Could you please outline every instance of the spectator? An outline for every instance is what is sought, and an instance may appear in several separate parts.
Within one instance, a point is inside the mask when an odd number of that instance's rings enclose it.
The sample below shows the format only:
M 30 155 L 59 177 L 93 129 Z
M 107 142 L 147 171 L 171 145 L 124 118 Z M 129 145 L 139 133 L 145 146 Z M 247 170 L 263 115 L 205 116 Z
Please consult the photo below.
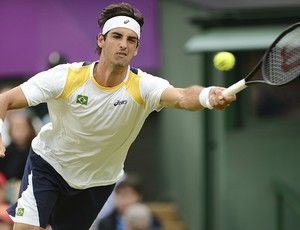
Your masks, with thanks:
M 13 224 L 13 222 L 7 213 L 6 210 L 9 206 L 9 205 L 7 201 L 7 181 L 3 173 L 0 172 L 0 230 L 12 230 Z
M 13 222 L 6 211 L 6 209 L 10 206 L 7 204 L 0 204 L 0 230 L 12 230 L 13 228 Z
M 5 204 L 7 201 L 7 189 L 6 191 L 7 182 L 6 178 L 3 173 L 0 172 L 0 205 L 3 204 Z
M 6 157 L 0 160 L 0 171 L 2 171 L 8 180 L 12 179 L 21 180 L 22 178 L 24 169 L 29 151 L 31 144 L 32 139 L 36 136 L 36 133 L 31 119 L 27 113 L 25 113 L 25 110 L 20 110 L 22 111 L 15 112 L 10 115 L 9 122 L 9 133 L 11 141 L 9 145 L 6 148 Z
M 145 204 L 139 203 L 135 203 L 137 204 L 130 205 L 125 211 L 123 215 L 123 218 L 125 226 L 125 230 L 151 230 L 152 220 L 152 215 L 150 210 Z
M 103 207 L 96 218 L 90 229 L 91 230 L 97 230 L 97 226 L 99 225 L 99 222 L 113 211 L 115 207 L 115 190 L 114 190 L 109 197 L 105 203 Z M 125 171 L 123 175 L 121 178 L 116 184 L 118 184 L 123 181 L 127 177 L 127 173 Z
M 115 207 L 113 211 L 99 222 L 98 230 L 125 230 L 125 225 L 124 221 L 122 217 L 126 209 L 130 206 L 134 204 L 142 202 L 142 190 L 139 181 L 135 178 L 130 175 L 128 175 L 125 179 L 117 184 L 115 188 Z M 160 230 L 160 224 L 157 218 L 151 212 L 151 221 L 152 223 L 150 229 L 153 230 Z

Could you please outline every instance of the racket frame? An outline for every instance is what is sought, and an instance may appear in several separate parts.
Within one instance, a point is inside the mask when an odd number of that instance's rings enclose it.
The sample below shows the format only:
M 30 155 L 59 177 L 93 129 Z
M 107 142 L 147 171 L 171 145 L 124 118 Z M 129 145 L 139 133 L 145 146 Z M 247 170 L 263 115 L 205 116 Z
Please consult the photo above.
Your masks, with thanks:
M 300 26 L 300 22 L 299 22 L 290 26 L 281 33 L 272 43 L 266 51 L 260 60 L 256 65 L 245 78 L 237 82 L 224 90 L 222 93 L 225 96 L 234 95 L 246 88 L 251 84 L 255 84 L 259 83 L 271 85 L 275 86 L 279 86 L 284 85 L 290 82 L 290 81 L 286 82 L 282 84 L 275 84 L 271 82 L 266 78 L 265 70 L 266 69 L 262 67 L 265 65 L 265 61 L 269 53 L 284 36 L 291 31 L 296 27 Z M 257 73 L 260 68 L 261 70 L 262 76 L 262 80 L 258 80 L 246 81 L 248 80 Z

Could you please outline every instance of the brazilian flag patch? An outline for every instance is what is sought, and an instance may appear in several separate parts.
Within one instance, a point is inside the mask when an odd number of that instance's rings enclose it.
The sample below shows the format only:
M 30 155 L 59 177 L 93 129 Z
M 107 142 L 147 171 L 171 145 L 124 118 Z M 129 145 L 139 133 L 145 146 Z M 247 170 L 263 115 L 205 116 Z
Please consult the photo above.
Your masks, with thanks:
M 24 208 L 18 208 L 16 215 L 19 216 L 23 216 L 24 214 Z
M 88 101 L 88 97 L 87 96 L 79 95 L 78 95 L 76 100 L 76 104 L 77 103 L 84 105 L 87 105 Z

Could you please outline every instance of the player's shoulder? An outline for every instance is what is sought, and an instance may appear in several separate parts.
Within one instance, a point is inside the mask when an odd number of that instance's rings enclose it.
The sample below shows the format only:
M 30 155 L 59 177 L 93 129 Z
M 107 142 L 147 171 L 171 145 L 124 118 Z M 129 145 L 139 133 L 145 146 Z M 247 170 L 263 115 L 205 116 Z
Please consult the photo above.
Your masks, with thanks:
M 93 63 L 94 62 L 74 62 L 70 63 L 60 64 L 56 66 L 49 70 L 49 73 L 53 75 L 60 76 L 64 76 L 68 78 L 70 81 L 70 78 L 76 78 L 79 76 L 84 76 L 89 77 L 89 76 L 91 73 L 91 67 Z
M 166 82 L 167 80 L 161 77 L 157 76 L 153 74 L 142 70 L 138 68 L 135 68 L 130 66 L 130 71 L 140 77 L 141 81 L 150 83 L 153 82 L 151 83 L 162 82 Z
M 142 70 L 138 68 L 130 66 L 130 72 L 140 77 L 153 77 L 153 75 Z
M 68 63 L 60 64 L 52 68 L 54 70 L 60 70 L 75 69 L 92 64 L 92 62 L 85 62 L 81 61 L 83 62 L 76 62 Z

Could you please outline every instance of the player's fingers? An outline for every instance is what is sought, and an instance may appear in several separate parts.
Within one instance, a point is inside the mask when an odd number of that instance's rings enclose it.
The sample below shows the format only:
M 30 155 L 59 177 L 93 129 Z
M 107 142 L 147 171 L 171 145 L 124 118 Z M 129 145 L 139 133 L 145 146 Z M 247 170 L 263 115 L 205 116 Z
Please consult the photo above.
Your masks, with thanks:
M 218 94 L 217 100 L 218 98 L 217 102 L 217 106 L 216 107 L 221 110 L 224 109 L 229 106 L 232 101 L 233 101 L 234 97 L 232 98 L 227 98 L 223 96 L 219 95 Z
M 224 109 L 227 105 L 226 101 L 223 99 L 220 100 L 218 97 L 218 96 L 215 95 L 210 98 L 210 103 L 214 109 L 220 110 Z
M 213 87 L 212 90 L 213 88 L 212 93 L 215 95 L 222 95 L 222 91 L 226 88 L 220 87 Z
M 210 94 L 210 103 L 214 109 L 221 110 L 225 109 L 230 103 L 236 100 L 236 96 L 235 95 L 225 96 L 222 93 L 222 91 L 226 88 L 218 87 L 214 87 Z
M 234 94 L 235 95 L 231 95 L 224 97 L 226 101 L 228 101 L 232 102 L 236 100 L 236 95 Z
M 224 96 L 222 92 L 224 90 L 222 89 L 221 88 L 219 92 L 218 90 L 217 96 L 219 101 L 225 101 L 226 104 L 230 103 L 236 100 L 236 95 L 232 95 Z
M 224 96 L 222 92 L 227 88 L 221 88 L 223 87 L 219 88 L 219 90 L 220 90 L 218 95 L 220 98 L 221 100 L 223 98 L 227 101 L 232 102 L 236 100 L 236 95 L 235 94 L 233 95 Z

